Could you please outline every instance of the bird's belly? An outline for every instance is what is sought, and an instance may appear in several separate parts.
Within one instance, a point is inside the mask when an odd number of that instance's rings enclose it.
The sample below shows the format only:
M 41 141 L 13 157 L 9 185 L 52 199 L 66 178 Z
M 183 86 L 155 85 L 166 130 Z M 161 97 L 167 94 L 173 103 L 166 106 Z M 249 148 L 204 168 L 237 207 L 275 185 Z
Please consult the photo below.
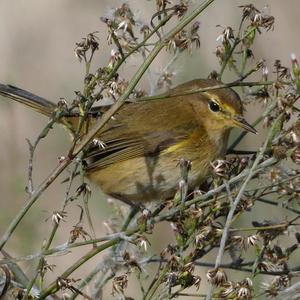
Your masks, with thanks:
M 112 164 L 91 174 L 87 174 L 90 180 L 98 184 L 105 193 L 121 200 L 126 201 L 136 201 L 140 202 L 161 200 L 173 197 L 178 187 L 178 184 L 181 178 L 180 172 L 179 161 L 181 158 L 191 160 L 192 166 L 188 176 L 189 188 L 193 189 L 203 182 L 208 177 L 210 170 L 210 162 L 216 158 L 214 152 L 208 153 L 202 153 L 201 150 L 188 153 L 188 151 L 179 151 L 176 148 L 176 151 L 162 151 L 159 156 L 139 157 Z

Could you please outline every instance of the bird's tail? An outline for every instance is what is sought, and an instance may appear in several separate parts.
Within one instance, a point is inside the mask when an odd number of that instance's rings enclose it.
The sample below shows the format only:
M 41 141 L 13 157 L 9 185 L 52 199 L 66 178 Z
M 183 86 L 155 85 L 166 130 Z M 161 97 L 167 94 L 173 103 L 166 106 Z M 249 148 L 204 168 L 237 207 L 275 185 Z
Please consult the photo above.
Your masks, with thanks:
M 43 98 L 33 94 L 29 92 L 11 85 L 8 85 L 0 84 L 0 95 L 21 103 L 33 109 L 38 112 L 47 116 L 50 116 L 54 110 L 55 110 L 56 106 L 55 104 Z

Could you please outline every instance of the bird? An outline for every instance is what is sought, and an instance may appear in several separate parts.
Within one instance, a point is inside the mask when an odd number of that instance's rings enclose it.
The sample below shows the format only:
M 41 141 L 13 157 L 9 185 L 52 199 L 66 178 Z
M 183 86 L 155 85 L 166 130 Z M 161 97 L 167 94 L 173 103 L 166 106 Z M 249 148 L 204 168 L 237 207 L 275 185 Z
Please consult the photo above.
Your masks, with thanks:
M 178 164 L 181 159 L 185 159 L 191 162 L 191 168 L 188 174 L 188 184 L 189 190 L 197 189 L 212 173 L 211 163 L 217 159 L 225 157 L 229 135 L 232 128 L 237 127 L 252 133 L 258 133 L 245 119 L 243 115 L 244 111 L 242 102 L 237 92 L 228 87 L 209 89 L 203 92 L 186 93 L 196 90 L 221 85 L 220 81 L 212 79 L 195 79 L 176 86 L 163 94 L 157 100 L 141 101 L 137 99 L 126 103 L 114 115 L 97 134 L 96 139 L 101 143 L 92 143 L 85 151 L 84 157 L 85 165 L 84 172 L 86 177 L 101 188 L 104 193 L 131 205 L 153 201 L 164 201 L 173 197 L 177 190 L 181 175 Z M 44 115 L 50 117 L 57 107 L 54 103 L 27 91 L 10 85 L 0 84 L 0 95 L 19 102 Z M 95 124 L 103 107 L 97 105 L 89 113 L 82 130 L 82 137 Z M 79 120 L 78 114 L 71 114 L 59 120 L 71 133 L 76 130 Z

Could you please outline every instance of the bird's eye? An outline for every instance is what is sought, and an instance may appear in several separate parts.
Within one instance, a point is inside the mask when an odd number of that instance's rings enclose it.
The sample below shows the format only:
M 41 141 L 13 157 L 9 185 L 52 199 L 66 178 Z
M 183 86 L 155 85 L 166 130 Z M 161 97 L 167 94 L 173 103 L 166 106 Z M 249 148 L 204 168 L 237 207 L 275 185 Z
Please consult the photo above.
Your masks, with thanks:
M 209 107 L 211 111 L 215 112 L 219 112 L 220 110 L 219 104 L 212 100 L 209 102 Z

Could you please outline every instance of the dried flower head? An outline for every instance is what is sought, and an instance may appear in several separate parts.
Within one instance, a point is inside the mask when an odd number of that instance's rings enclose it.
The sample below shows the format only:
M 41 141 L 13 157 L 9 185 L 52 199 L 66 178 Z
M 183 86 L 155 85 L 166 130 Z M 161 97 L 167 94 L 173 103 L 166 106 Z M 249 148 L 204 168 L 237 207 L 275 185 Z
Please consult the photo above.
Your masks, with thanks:
M 247 245 L 249 246 L 253 246 L 257 244 L 259 240 L 259 237 L 255 234 L 253 234 L 247 237 Z
M 243 19 L 248 19 L 253 20 L 256 14 L 261 12 L 252 4 L 248 4 L 250 5 L 242 5 L 238 7 L 242 8 L 243 14 Z
M 292 140 L 295 146 L 296 145 L 300 145 L 300 120 L 297 120 L 294 124 L 292 128 L 291 133 Z
M 220 65 L 223 62 L 226 56 L 226 51 L 224 46 L 222 45 L 218 45 L 216 48 L 215 52 L 214 52 L 217 58 L 219 58 Z
M 92 141 L 93 145 L 101 149 L 105 149 L 106 147 L 106 143 L 97 138 L 94 138 Z
M 289 68 L 286 67 L 282 65 L 280 60 L 276 59 L 278 60 L 275 60 L 274 65 L 275 69 L 274 73 L 277 75 L 277 79 L 290 79 L 291 74 Z
M 187 49 L 191 54 L 192 52 L 193 47 L 198 48 L 200 47 L 200 37 L 198 33 L 199 27 L 200 27 L 200 23 L 199 22 L 195 22 L 189 30 L 184 30 L 184 29 L 178 32 L 173 38 L 169 40 L 167 47 L 168 50 L 172 50 L 174 51 L 178 50 L 182 51 Z
M 216 177 L 227 178 L 228 178 L 229 165 L 228 161 L 219 159 L 211 163 L 211 165 L 213 169 L 213 173 Z
M 220 268 L 215 268 L 217 269 L 212 269 L 208 270 L 206 276 L 209 282 L 214 285 L 218 286 L 222 286 L 226 281 L 227 283 L 227 278 L 226 274 L 224 270 Z
M 126 274 L 118 276 L 117 276 L 113 278 L 112 289 L 112 295 L 118 294 L 120 295 L 124 295 L 124 291 L 127 287 L 128 283 L 128 278 Z
M 278 296 L 278 292 L 288 287 L 290 283 L 290 279 L 289 276 L 285 275 L 280 275 L 282 276 L 275 276 L 272 280 L 272 281 L 268 283 L 264 282 L 262 283 L 261 287 L 264 291 L 268 297 L 272 297 L 273 298 L 277 296 Z
M 275 145 L 273 148 L 273 155 L 276 159 L 281 160 L 286 158 L 286 156 L 287 148 L 283 145 Z
M 69 243 L 71 244 L 75 242 L 79 237 L 82 237 L 85 241 L 87 238 L 87 237 L 91 238 L 91 237 L 88 233 L 88 232 L 84 230 L 82 226 L 76 224 L 70 232 Z
M 175 5 L 174 8 L 174 14 L 178 16 L 178 18 L 179 18 L 183 17 L 186 13 L 188 9 L 188 2 L 190 1 L 186 0 L 180 0 L 180 4 Z
M 229 27 L 223 28 L 223 32 L 217 37 L 216 41 L 220 42 L 224 45 L 226 46 L 228 44 L 232 41 L 233 41 L 235 37 L 234 36 L 233 30 L 232 28 L 228 26 Z M 223 26 L 217 25 L 217 27 L 221 27 Z
M 252 299 L 253 297 L 253 284 L 250 278 L 247 278 L 238 283 L 236 289 L 237 299 L 245 300 L 248 299 Z
M 114 67 L 114 66 L 122 57 L 119 51 L 118 51 L 114 49 L 111 50 L 110 59 L 108 64 L 108 68 L 111 69 Z
M 176 286 L 178 283 L 178 273 L 176 272 L 169 272 L 167 275 L 166 281 L 166 285 L 170 287 Z
M 167 5 L 173 3 L 169 0 L 156 0 L 156 3 L 157 11 L 164 11 L 166 9 Z
M 235 293 L 236 285 L 235 283 L 231 281 L 228 281 L 223 284 L 221 289 L 220 292 L 220 297 L 226 299 L 230 299 L 233 294 Z
M 157 81 L 157 87 L 160 89 L 165 88 L 169 89 L 172 85 L 172 80 L 175 74 L 177 73 L 169 71 L 166 70 L 161 73 Z
M 208 226 L 203 226 L 200 230 L 198 234 L 197 234 L 195 238 L 195 242 L 197 246 L 202 246 L 200 245 L 211 238 L 213 234 L 213 229 L 211 225 L 206 225 Z
M 63 222 L 66 216 L 67 216 L 67 212 L 65 211 L 54 211 L 51 218 L 53 223 L 59 224 L 61 220 L 62 221 L 63 219 Z
M 50 272 L 54 272 L 53 271 L 56 266 L 55 264 L 48 264 L 46 260 L 44 258 L 43 262 L 42 267 L 40 270 L 41 277 L 44 277 L 46 273 L 50 271 Z
M 293 152 L 291 156 L 291 158 L 295 164 L 296 164 L 300 165 L 300 146 L 298 146 Z
M 76 56 L 80 62 L 81 62 L 83 58 L 86 62 L 87 60 L 87 52 L 90 51 L 92 55 L 99 47 L 98 37 L 96 35 L 97 32 L 92 32 L 94 33 L 89 33 L 86 38 L 83 38 L 81 42 L 76 43 L 76 46 L 74 51 Z

